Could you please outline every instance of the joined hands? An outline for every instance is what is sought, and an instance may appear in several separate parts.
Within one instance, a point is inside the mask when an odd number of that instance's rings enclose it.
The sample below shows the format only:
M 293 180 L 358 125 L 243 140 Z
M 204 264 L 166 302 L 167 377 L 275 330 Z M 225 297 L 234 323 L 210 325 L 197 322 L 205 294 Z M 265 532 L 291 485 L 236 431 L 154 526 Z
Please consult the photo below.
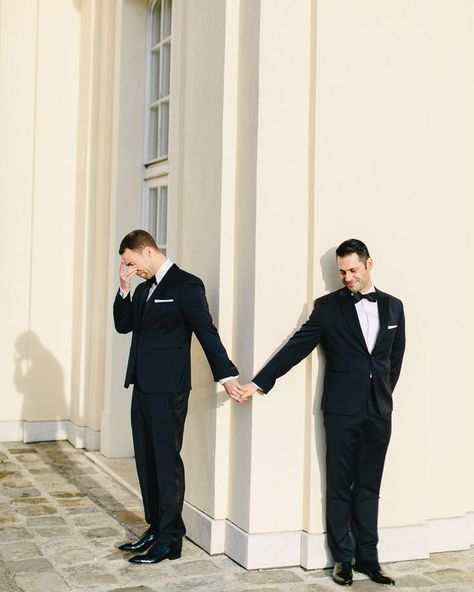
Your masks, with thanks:
M 228 395 L 234 400 L 238 403 L 243 403 L 247 401 L 258 389 L 256 385 L 252 383 L 249 383 L 245 385 L 241 385 L 236 379 L 230 379 L 224 383 L 224 387 Z

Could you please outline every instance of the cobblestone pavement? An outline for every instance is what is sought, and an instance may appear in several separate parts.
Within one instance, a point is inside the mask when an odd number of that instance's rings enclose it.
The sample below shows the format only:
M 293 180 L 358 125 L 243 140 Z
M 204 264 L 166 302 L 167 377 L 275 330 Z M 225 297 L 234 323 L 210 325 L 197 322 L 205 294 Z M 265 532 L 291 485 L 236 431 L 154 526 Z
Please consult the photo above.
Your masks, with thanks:
M 79 450 L 64 442 L 28 445 L 19 443 L 0 444 L 0 592 L 7 592 L 96 592 L 322 592 L 342 589 L 332 582 L 328 570 L 305 571 L 299 567 L 248 572 L 224 555 L 211 557 L 189 541 L 185 541 L 182 559 L 148 566 L 132 565 L 116 547 L 131 536 L 140 535 L 144 529 L 140 500 L 106 474 Z M 474 547 L 467 551 L 435 554 L 426 560 L 394 563 L 384 567 L 397 579 L 397 590 L 431 592 L 474 592 Z M 387 589 L 356 573 L 352 591 L 363 592 Z

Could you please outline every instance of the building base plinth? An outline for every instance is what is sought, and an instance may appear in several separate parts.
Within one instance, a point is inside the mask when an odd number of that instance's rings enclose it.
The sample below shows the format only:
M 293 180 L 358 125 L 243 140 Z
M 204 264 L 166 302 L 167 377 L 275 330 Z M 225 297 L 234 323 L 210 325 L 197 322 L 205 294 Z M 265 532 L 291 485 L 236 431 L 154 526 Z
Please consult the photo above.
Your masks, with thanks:
M 69 420 L 54 420 L 52 421 L 43 421 L 31 422 L 27 421 L 11 422 L 0 422 L 0 441 L 5 442 L 19 441 L 26 443 L 49 441 L 67 440 L 76 448 L 84 448 L 90 450 L 99 450 L 100 446 L 100 432 L 84 426 L 80 426 Z

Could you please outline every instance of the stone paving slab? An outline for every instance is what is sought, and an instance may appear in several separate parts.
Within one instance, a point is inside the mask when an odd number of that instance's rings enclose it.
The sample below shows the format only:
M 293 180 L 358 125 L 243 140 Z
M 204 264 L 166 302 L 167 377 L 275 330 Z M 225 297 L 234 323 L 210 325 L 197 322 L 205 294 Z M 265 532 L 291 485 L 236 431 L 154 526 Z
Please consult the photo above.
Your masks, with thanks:
M 330 592 L 342 589 L 331 580 L 331 570 L 306 571 L 298 567 L 282 569 L 247 571 L 224 555 L 210 556 L 188 540 L 184 540 L 183 555 L 180 559 L 149 566 L 136 566 L 127 561 L 128 556 L 116 548 L 120 543 L 141 533 L 146 527 L 143 521 L 140 501 L 87 457 L 84 451 L 75 449 L 66 442 L 36 444 L 8 443 L 0 444 L 0 592 Z M 389 564 L 383 567 L 397 580 L 396 590 L 406 592 L 474 592 L 474 547 L 464 551 L 434 554 L 427 559 Z M 388 589 L 370 581 L 361 574 L 355 574 L 352 590 L 356 592 L 374 592 Z

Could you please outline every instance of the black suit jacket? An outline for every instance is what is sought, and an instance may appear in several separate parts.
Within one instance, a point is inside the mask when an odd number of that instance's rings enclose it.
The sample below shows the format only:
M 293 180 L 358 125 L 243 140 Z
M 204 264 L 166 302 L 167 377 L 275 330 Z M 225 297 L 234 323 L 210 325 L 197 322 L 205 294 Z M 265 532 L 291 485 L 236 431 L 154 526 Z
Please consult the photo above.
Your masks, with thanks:
M 125 388 L 136 381 L 143 392 L 183 392 L 191 389 L 191 371 L 190 348 L 192 333 L 194 332 L 201 344 L 211 367 L 215 381 L 226 377 L 239 375 L 236 367 L 229 359 L 210 315 L 203 282 L 199 278 L 184 271 L 174 264 L 168 271 L 145 304 L 150 287 L 144 282 L 138 285 L 131 300 L 130 294 L 123 299 L 118 291 L 113 307 L 115 327 L 119 333 L 133 332 L 125 383 Z
M 326 358 L 323 398 L 321 407 L 326 412 L 352 415 L 362 412 L 366 407 L 368 398 L 373 387 L 380 413 L 385 414 L 392 412 L 392 392 L 399 378 L 405 347 L 405 323 L 402 301 L 377 289 L 380 329 L 372 354 L 368 351 L 362 332 L 353 300 L 348 289 L 344 288 L 315 300 L 313 311 L 308 320 L 289 340 L 252 380 L 266 393 L 273 387 L 276 380 L 304 358 L 319 344 L 324 347 Z

